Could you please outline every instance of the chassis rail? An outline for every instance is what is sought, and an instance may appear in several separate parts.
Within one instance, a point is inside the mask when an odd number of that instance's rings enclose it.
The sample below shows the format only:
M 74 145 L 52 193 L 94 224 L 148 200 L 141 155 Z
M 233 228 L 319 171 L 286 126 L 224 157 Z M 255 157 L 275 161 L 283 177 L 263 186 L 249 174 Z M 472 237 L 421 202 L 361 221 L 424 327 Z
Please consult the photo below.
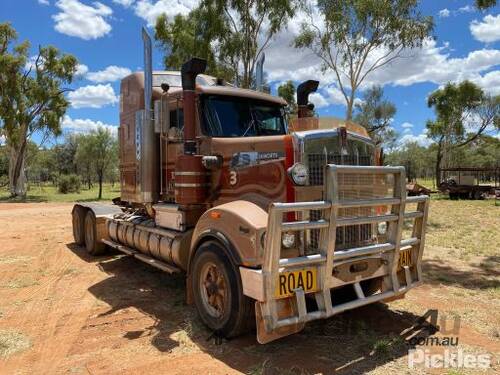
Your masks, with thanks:
M 281 328 L 293 325 L 301 325 L 312 320 L 329 317 L 340 312 L 403 294 L 422 281 L 421 262 L 425 238 L 425 228 L 428 212 L 429 196 L 406 197 L 405 172 L 404 167 L 380 167 L 327 165 L 325 169 L 326 176 L 324 186 L 325 200 L 317 202 L 274 203 L 270 206 L 264 256 L 264 262 L 261 270 L 241 269 L 247 273 L 252 273 L 253 280 L 260 280 L 262 288 L 259 292 L 246 292 L 258 300 L 256 307 L 258 316 L 263 317 L 263 328 L 269 336 Z M 344 285 L 332 274 L 335 267 L 341 264 L 375 257 L 383 259 L 387 273 L 374 275 L 374 277 L 383 275 L 384 289 L 374 295 L 365 296 L 359 281 L 352 283 L 357 298 L 347 303 L 332 305 L 331 288 Z M 283 318 L 279 312 L 279 299 L 275 295 L 276 286 L 280 272 L 298 269 L 305 266 L 317 268 L 317 278 L 318 290 L 313 292 L 318 309 L 310 312 L 306 306 L 305 292 L 301 287 L 294 290 L 292 314 Z M 345 174 L 382 175 L 392 175 L 394 183 L 391 189 L 393 197 L 355 200 L 343 200 L 339 198 L 339 180 Z M 375 223 L 387 222 L 387 242 L 343 250 L 336 251 L 336 228 L 347 225 Z M 280 258 L 282 231 L 311 230 L 320 229 L 319 254 L 293 258 Z M 385 206 L 390 207 L 390 214 L 353 217 L 339 217 L 339 209 L 354 207 L 376 207 Z M 304 212 L 310 210 L 321 210 L 321 219 L 313 221 L 283 221 L 287 212 Z M 416 271 L 412 273 L 408 266 L 403 266 L 405 282 L 402 286 L 398 278 L 400 251 L 412 248 L 411 259 Z M 412 234 L 409 239 L 401 240 L 404 219 L 414 219 Z M 417 211 L 405 212 L 406 203 L 417 203 Z

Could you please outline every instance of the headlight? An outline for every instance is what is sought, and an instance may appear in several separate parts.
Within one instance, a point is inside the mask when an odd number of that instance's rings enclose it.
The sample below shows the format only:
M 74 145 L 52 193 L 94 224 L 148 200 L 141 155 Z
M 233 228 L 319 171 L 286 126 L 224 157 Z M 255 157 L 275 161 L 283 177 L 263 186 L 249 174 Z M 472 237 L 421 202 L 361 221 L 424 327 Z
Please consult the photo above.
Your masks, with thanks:
M 308 181 L 309 173 L 308 169 L 304 164 L 300 163 L 295 163 L 293 166 L 288 169 L 288 172 L 293 181 L 296 185 L 302 185 L 300 186 L 306 185 Z
M 378 233 L 378 234 L 382 235 L 386 234 L 387 230 L 387 222 L 380 222 L 377 227 Z
M 295 235 L 294 233 L 286 232 L 282 234 L 282 243 L 283 247 L 287 248 L 291 248 L 294 246 L 295 242 Z

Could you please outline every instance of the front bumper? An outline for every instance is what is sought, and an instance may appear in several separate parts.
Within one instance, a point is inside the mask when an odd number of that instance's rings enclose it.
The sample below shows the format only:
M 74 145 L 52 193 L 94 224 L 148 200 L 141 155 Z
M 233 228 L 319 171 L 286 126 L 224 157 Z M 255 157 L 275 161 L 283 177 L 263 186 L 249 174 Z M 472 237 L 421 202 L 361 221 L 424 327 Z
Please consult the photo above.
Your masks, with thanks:
M 421 262 L 425 238 L 425 230 L 429 201 L 429 196 L 406 197 L 405 172 L 404 167 L 380 167 L 327 165 L 325 169 L 324 200 L 315 202 L 275 203 L 270 206 L 263 265 L 261 269 L 240 267 L 244 294 L 256 300 L 257 336 L 259 343 L 265 343 L 301 330 L 307 321 L 326 318 L 344 311 L 375 302 L 399 297 L 422 282 Z M 336 227 L 360 224 L 375 224 L 387 221 L 387 242 L 336 251 Z M 374 184 L 381 175 L 392 175 L 393 184 L 389 187 L 390 197 L 367 199 L 340 199 L 339 194 L 339 182 L 347 175 L 363 175 L 365 179 L 373 177 Z M 307 295 L 315 299 L 315 308 L 310 309 L 306 303 L 306 294 L 302 288 L 295 289 L 293 297 L 279 298 L 275 294 L 279 273 L 316 267 L 317 281 L 317 290 Z M 281 235 L 283 231 L 301 231 L 314 229 L 320 230 L 318 254 L 289 258 L 281 258 Z M 387 213 L 366 216 L 340 217 L 339 210 L 347 208 L 388 206 Z M 320 219 L 288 222 L 282 221 L 288 212 L 304 212 L 318 209 L 321 213 Z M 346 286 L 351 286 L 355 297 L 346 302 L 336 303 L 334 290 Z M 411 236 L 402 240 L 404 219 L 413 221 Z M 366 291 L 363 287 L 368 280 L 380 280 L 380 287 L 376 290 Z M 411 261 L 406 265 L 400 265 L 400 253 L 409 249 Z M 350 266 L 361 263 L 373 265 L 360 272 Z M 406 213 L 406 204 L 416 204 L 416 209 Z

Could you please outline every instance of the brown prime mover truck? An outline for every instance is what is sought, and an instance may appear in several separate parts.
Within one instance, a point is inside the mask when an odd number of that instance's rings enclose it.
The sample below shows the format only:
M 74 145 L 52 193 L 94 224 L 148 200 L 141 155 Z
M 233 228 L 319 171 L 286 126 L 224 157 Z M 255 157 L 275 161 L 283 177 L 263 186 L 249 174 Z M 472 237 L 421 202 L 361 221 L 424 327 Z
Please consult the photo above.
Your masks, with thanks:
M 194 302 L 201 319 L 209 328 L 226 337 L 236 336 L 256 325 L 258 342 L 263 343 L 300 331 L 308 321 L 325 318 L 367 304 L 399 298 L 422 281 L 421 263 L 428 206 L 428 196 L 406 197 L 404 167 L 377 166 L 377 152 L 367 133 L 353 125 L 324 121 L 309 117 L 308 94 L 317 88 L 317 81 L 308 81 L 298 87 L 299 118 L 287 125 L 284 100 L 261 92 L 237 88 L 204 74 L 206 62 L 197 58 L 183 64 L 181 72 L 151 72 L 150 45 L 146 50 L 145 74 L 136 73 L 122 79 L 119 128 L 121 195 L 113 204 L 77 203 L 72 212 L 75 243 L 86 246 L 90 254 L 100 254 L 111 247 L 167 272 L 186 274 L 188 303 Z M 412 220 L 413 228 L 407 238 L 402 238 L 403 220 Z M 408 202 L 417 208 L 405 212 Z

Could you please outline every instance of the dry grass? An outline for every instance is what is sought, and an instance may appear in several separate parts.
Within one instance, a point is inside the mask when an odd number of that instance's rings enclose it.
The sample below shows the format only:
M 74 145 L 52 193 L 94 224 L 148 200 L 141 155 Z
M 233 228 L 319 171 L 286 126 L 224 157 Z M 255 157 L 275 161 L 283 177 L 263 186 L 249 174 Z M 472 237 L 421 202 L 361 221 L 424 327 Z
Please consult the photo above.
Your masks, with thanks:
M 465 259 L 477 256 L 494 256 L 499 255 L 500 243 L 500 211 L 492 200 L 482 200 L 478 201 L 466 200 L 453 201 L 446 199 L 438 199 L 431 202 L 428 226 L 428 233 L 426 241 L 427 247 L 427 255 L 439 256 L 442 251 L 452 251 L 452 257 Z
M 31 342 L 29 338 L 23 334 L 18 332 L 12 331 L 6 331 L 2 330 L 0 333 L 0 357 L 4 358 L 9 356 L 15 353 L 23 351 L 27 349 L 31 346 Z
M 25 276 L 20 278 L 11 280 L 2 286 L 7 288 L 18 289 L 32 286 L 38 284 L 38 281 L 29 276 Z

